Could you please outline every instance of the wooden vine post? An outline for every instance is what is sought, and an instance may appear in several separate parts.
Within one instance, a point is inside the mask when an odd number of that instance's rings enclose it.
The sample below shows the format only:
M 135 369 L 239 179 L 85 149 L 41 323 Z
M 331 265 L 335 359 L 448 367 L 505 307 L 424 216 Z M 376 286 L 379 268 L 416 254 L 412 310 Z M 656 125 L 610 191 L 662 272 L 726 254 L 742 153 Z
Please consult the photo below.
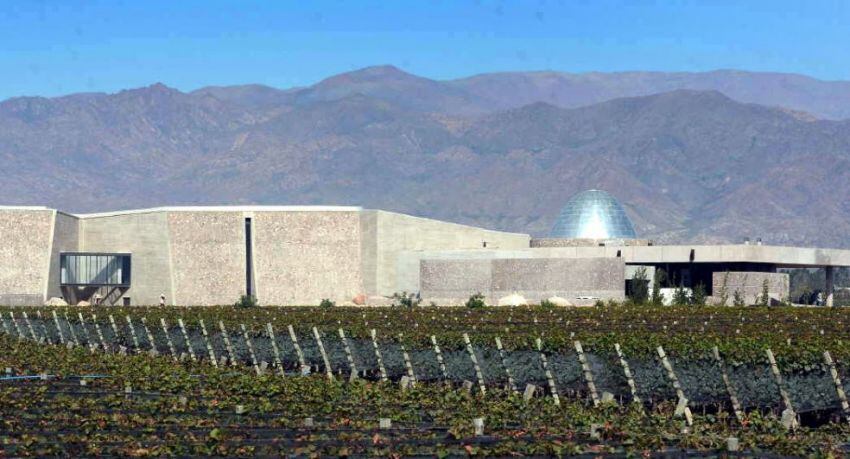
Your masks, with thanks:
M 560 406 L 560 401 L 558 391 L 555 383 L 554 378 L 548 365 L 548 360 L 544 352 L 541 338 L 536 338 L 536 345 L 546 379 L 554 402 L 556 406 Z
M 277 343 L 273 327 L 271 323 L 269 322 L 266 327 L 271 344 L 273 352 L 273 356 L 276 367 L 277 366 L 279 374 L 283 377 L 285 375 L 279 349 Z
M 36 313 L 39 320 L 39 324 L 41 331 L 44 336 L 45 342 L 48 344 L 52 344 L 52 340 L 46 326 L 45 321 L 42 315 L 40 310 L 37 310 Z
M 197 361 L 197 357 L 195 353 L 182 317 L 178 319 L 178 324 L 180 328 L 185 342 L 188 350 L 189 355 L 192 361 L 195 362 Z
M 403 334 L 399 333 L 398 335 L 400 347 L 405 365 L 410 386 L 415 388 L 416 382 L 416 378 L 413 369 L 411 361 L 409 355 L 403 342 Z
M 33 341 L 38 342 L 42 341 L 37 337 L 31 322 L 25 310 L 22 314 Z
M 101 344 L 102 348 L 104 352 L 109 352 L 109 349 L 104 338 L 104 336 L 97 320 L 97 316 L 92 313 L 92 320 L 99 340 Z
M 629 387 L 632 398 L 632 402 L 637 404 L 641 404 L 641 401 L 638 395 L 635 381 L 634 379 L 628 363 L 620 346 L 619 343 L 615 343 L 615 349 L 626 380 Z
M 65 344 L 65 340 L 64 335 L 59 322 L 58 316 L 55 310 L 52 311 L 52 316 L 54 320 L 55 325 L 57 329 L 59 338 L 60 344 L 64 345 Z M 4 321 L 3 325 L 6 326 L 5 321 Z
M 467 333 L 464 333 L 463 336 L 467 351 L 473 364 L 473 366 L 478 383 L 481 395 L 486 395 L 486 387 L 484 378 L 479 364 L 469 337 Z
M 177 354 L 172 340 L 168 332 L 168 328 L 166 322 L 164 318 L 160 318 L 161 327 L 166 338 L 166 340 L 169 350 L 172 355 L 174 361 L 180 361 Z
M 769 362 L 774 379 L 778 387 L 785 409 L 782 414 L 782 423 L 790 430 L 796 429 L 799 425 L 796 418 L 796 413 L 793 408 L 790 396 L 785 386 L 784 381 L 780 372 L 773 353 L 771 349 L 767 348 L 765 352 Z
M 155 355 L 159 354 L 153 335 L 149 327 L 148 328 L 146 317 L 141 317 L 141 321 L 151 348 L 151 352 Z
M 235 353 L 232 346 L 229 336 L 223 321 L 219 321 L 219 326 L 229 357 L 231 366 L 236 366 L 237 364 Z
M 507 385 L 508 389 L 515 392 L 517 389 L 511 372 L 509 367 L 507 363 L 506 353 L 503 347 L 500 337 L 496 336 L 495 340 L 498 352 L 499 352 L 500 360 L 501 365 L 506 375 L 507 379 Z
M 79 347 L 80 345 L 80 341 L 79 341 L 75 331 L 73 325 L 70 321 L 67 315 L 67 313 L 63 312 L 63 316 L 69 329 L 69 333 L 73 342 L 75 346 Z
M 113 331 L 113 335 L 115 339 L 116 340 L 120 340 L 120 336 L 118 327 L 114 318 L 111 314 L 108 316 L 110 321 L 111 327 Z
M 688 405 L 688 399 L 686 398 L 681 385 L 669 360 L 662 346 L 658 346 L 657 351 L 658 355 L 661 360 L 663 366 L 667 373 L 668 378 L 671 382 L 676 392 L 678 400 L 676 411 L 673 415 L 683 415 L 689 427 L 693 422 L 692 414 Z
M 376 333 L 376 329 L 371 329 L 370 334 L 375 354 L 381 377 L 381 381 L 387 382 L 388 378 L 387 371 L 384 364 L 377 340 Z
M 843 384 L 837 371 L 835 363 L 830 354 L 829 351 L 823 351 L 823 360 L 828 367 L 835 387 L 836 393 L 841 405 L 846 420 L 850 423 L 850 405 L 848 402 L 846 394 L 843 388 Z
M 431 335 L 430 338 L 433 346 L 437 361 L 443 377 L 444 381 L 448 381 L 448 376 L 447 369 L 442 356 L 441 350 L 437 342 L 435 335 Z
M 5 334 L 6 334 L 11 336 L 11 330 L 8 325 L 5 318 L 1 312 L 0 314 L 0 321 L 4 330 Z
M 315 326 L 311 328 L 321 355 L 325 367 L 325 371 L 326 375 L 329 380 L 333 380 L 332 368 L 330 363 L 324 346 L 322 342 L 320 334 Z
M 720 355 L 718 347 L 714 346 L 712 350 L 713 356 L 720 372 L 735 415 L 739 423 L 744 422 L 744 414 L 738 399 L 736 392 L 728 375 L 724 361 Z
M 133 345 L 136 352 L 140 352 L 141 350 L 135 328 L 129 315 L 125 315 L 125 319 L 127 323 L 130 333 Z
M 580 341 L 574 341 L 574 346 L 576 350 L 588 388 L 594 406 L 598 406 L 600 402 L 590 366 L 585 355 Z
M 210 341 L 207 329 L 206 328 L 203 319 L 199 319 L 199 323 L 202 333 L 202 334 L 211 364 L 215 367 L 218 367 L 218 361 L 213 348 Z
M 25 339 L 25 336 L 16 320 L 15 321 L 14 315 L 12 311 L 9 312 L 10 319 L 17 333 L 18 337 L 18 339 Z
M 88 330 L 86 326 L 84 318 L 80 311 L 78 312 L 78 316 L 83 333 L 85 337 L 86 343 L 89 348 L 91 353 L 94 353 L 96 345 L 93 342 L 91 338 Z
M 243 333 L 243 336 L 246 343 L 255 373 L 259 376 L 262 372 L 259 366 L 254 349 L 253 345 L 246 327 L 244 324 L 240 324 L 240 327 Z
M 300 367 L 300 370 L 302 374 L 309 370 L 305 360 L 304 355 L 298 342 L 297 336 L 292 325 L 288 325 L 287 327 L 291 342 L 292 342 Z
M 343 329 L 339 327 L 338 332 L 341 340 L 343 344 L 344 349 L 349 366 L 350 370 L 349 380 L 353 381 L 353 380 L 357 379 L 357 370 L 351 349 L 348 342 Z

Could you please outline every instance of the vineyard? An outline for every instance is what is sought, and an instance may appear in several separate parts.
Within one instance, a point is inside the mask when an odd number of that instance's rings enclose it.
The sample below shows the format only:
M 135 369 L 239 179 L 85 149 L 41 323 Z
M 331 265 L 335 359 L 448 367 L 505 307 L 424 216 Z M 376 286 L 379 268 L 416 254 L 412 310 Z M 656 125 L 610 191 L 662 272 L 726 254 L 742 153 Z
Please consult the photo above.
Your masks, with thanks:
M 376 308 L 256 307 L 0 308 L 0 413 L 0 454 L 15 456 L 74 455 L 380 455 L 429 456 L 484 455 L 693 455 L 742 454 L 764 456 L 808 455 L 843 456 L 850 453 L 850 409 L 845 396 L 850 362 L 849 309 L 648 307 L 613 306 L 594 308 Z

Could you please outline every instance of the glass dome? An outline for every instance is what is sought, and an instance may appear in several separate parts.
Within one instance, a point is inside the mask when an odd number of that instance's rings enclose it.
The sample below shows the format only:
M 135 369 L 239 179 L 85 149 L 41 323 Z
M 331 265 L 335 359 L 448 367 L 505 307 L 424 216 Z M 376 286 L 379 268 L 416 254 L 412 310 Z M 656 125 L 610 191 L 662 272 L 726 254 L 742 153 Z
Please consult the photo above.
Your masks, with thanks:
M 637 237 L 634 227 L 620 203 L 609 193 L 599 190 L 589 190 L 574 195 L 562 209 L 549 235 L 553 238 L 623 239 L 633 239 Z

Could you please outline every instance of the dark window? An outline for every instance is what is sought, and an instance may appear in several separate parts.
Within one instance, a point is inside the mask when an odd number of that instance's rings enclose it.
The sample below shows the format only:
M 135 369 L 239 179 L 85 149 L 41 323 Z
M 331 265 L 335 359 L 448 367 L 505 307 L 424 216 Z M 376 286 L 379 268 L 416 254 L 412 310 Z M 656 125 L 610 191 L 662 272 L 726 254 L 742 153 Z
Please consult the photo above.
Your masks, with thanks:
M 245 230 L 246 252 L 246 295 L 251 296 L 255 293 L 253 291 L 252 252 L 252 218 L 245 218 Z
M 123 297 L 123 306 L 130 306 L 131 304 L 131 298 L 129 297 Z

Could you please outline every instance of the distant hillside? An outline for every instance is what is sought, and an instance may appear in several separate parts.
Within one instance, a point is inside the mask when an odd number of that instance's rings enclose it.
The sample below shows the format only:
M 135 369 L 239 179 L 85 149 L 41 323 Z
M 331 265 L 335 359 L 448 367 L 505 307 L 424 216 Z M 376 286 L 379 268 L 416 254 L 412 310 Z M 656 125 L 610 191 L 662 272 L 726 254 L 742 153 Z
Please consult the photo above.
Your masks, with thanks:
M 113 94 L 80 94 L 57 98 L 18 98 L 0 102 L 0 197 L 3 204 L 45 204 L 76 212 L 171 204 L 232 203 L 356 204 L 500 229 L 545 234 L 562 204 L 575 192 L 588 188 L 604 188 L 620 198 L 643 235 L 663 241 L 738 241 L 746 236 L 763 238 L 767 243 L 850 246 L 850 121 L 817 120 L 790 100 L 762 101 L 769 106 L 741 102 L 724 90 L 677 89 L 643 96 L 614 98 L 610 77 L 646 89 L 658 74 L 599 74 L 592 80 L 609 92 L 576 90 L 581 100 L 562 95 L 542 101 L 528 87 L 545 87 L 538 74 L 506 74 L 527 82 L 498 87 L 499 74 L 445 82 L 416 77 L 391 67 L 377 67 L 332 77 L 311 87 L 282 90 L 256 85 L 204 88 L 187 94 L 160 84 Z M 772 79 L 777 75 L 715 72 L 688 75 L 731 84 L 723 75 Z M 804 110 L 825 117 L 824 106 L 814 111 L 815 96 Z M 831 84 L 799 77 L 813 85 Z

